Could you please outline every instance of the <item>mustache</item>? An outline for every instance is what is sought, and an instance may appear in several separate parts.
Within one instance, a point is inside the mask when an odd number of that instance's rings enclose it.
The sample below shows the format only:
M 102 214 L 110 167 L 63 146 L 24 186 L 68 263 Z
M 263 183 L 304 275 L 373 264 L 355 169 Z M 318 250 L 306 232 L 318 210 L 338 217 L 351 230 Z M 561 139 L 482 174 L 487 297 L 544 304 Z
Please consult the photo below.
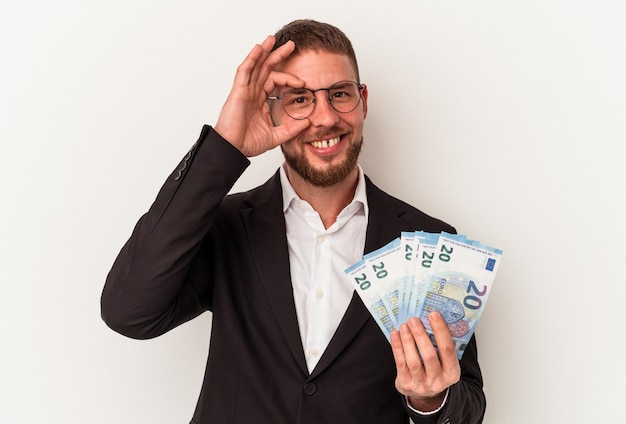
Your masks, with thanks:
M 344 129 L 337 127 L 330 127 L 332 128 L 317 131 L 313 134 L 306 135 L 300 138 L 300 141 L 306 143 L 332 137 L 341 136 L 347 134 Z

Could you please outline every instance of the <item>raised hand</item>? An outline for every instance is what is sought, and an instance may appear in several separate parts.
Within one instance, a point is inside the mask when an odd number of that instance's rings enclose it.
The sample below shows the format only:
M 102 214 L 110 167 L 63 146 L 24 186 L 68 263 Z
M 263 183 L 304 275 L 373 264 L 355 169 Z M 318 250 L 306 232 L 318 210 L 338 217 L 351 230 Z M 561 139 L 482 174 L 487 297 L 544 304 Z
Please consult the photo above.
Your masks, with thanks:
M 436 349 L 420 320 L 412 317 L 407 323 L 400 326 L 400 331 L 394 331 L 391 335 L 391 345 L 397 369 L 396 388 L 402 394 L 407 396 L 412 407 L 420 411 L 429 412 L 440 406 L 443 401 L 446 389 L 460 380 L 460 367 L 454 344 L 446 323 L 438 312 L 433 312 L 429 315 L 429 319 L 437 345 Z
M 295 44 L 291 40 L 271 53 L 275 40 L 273 36 L 268 36 L 263 43 L 254 47 L 242 63 L 238 67 L 232 89 L 223 107 L 215 127 L 217 132 L 248 157 L 256 156 L 279 145 L 295 136 L 310 125 L 309 119 L 301 120 L 295 120 L 289 119 L 285 124 L 278 126 L 273 125 L 266 100 L 267 96 L 278 86 L 303 87 L 304 82 L 293 75 L 276 71 L 275 67 L 288 58 L 295 48 Z

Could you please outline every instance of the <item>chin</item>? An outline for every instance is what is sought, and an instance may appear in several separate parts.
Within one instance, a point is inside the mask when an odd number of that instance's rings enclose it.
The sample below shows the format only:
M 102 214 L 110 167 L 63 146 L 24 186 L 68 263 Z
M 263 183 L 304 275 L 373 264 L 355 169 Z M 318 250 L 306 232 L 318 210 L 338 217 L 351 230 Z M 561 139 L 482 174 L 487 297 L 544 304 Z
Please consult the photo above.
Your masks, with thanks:
M 347 154 L 343 161 L 338 164 L 326 164 L 321 169 L 312 165 L 304 155 L 291 154 L 283 149 L 285 160 L 289 167 L 293 169 L 302 179 L 315 186 L 320 187 L 329 187 L 341 183 L 355 170 L 358 163 L 358 159 L 361 149 L 362 143 L 354 144 L 348 149 Z M 334 158 L 330 156 L 323 161 L 331 162 Z

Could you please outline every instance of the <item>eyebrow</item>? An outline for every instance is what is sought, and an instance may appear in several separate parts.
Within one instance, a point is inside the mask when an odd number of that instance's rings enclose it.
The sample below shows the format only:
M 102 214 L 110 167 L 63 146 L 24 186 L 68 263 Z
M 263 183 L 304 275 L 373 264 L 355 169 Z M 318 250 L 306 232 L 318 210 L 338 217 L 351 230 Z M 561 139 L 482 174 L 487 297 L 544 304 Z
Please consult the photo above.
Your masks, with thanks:
M 306 88 L 292 88 L 286 87 L 286 89 L 282 92 L 284 93 L 288 93 L 286 92 L 293 93 L 299 93 L 310 92 L 313 90 Z

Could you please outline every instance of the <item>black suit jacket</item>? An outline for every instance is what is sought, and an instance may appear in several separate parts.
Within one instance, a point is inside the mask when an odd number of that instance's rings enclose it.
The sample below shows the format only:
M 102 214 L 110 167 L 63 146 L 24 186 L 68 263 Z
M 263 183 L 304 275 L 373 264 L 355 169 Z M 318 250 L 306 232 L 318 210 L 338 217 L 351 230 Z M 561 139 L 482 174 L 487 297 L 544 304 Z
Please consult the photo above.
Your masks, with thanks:
M 289 423 L 310 424 L 333 423 L 407 423 L 410 415 L 416 424 L 436 423 L 479 423 L 482 419 L 485 403 L 475 341 L 471 341 L 461 361 L 462 380 L 450 388 L 449 397 L 442 411 L 432 416 L 420 416 L 409 411 L 402 396 L 394 389 L 395 367 L 389 344 L 356 293 L 328 347 L 312 373 L 308 373 L 298 328 L 291 283 L 280 179 L 277 173 L 265 184 L 249 192 L 226 196 L 250 162 L 209 127 L 205 127 L 198 141 L 165 183 L 149 211 L 139 221 L 131 237 L 121 250 L 108 276 L 101 299 L 103 318 L 111 328 L 132 338 L 153 338 L 208 310 L 213 311 L 211 341 L 204 381 L 192 423 Z M 403 231 L 454 232 L 453 228 L 386 194 L 366 178 L 369 215 L 365 252 L 377 249 L 398 236 Z

